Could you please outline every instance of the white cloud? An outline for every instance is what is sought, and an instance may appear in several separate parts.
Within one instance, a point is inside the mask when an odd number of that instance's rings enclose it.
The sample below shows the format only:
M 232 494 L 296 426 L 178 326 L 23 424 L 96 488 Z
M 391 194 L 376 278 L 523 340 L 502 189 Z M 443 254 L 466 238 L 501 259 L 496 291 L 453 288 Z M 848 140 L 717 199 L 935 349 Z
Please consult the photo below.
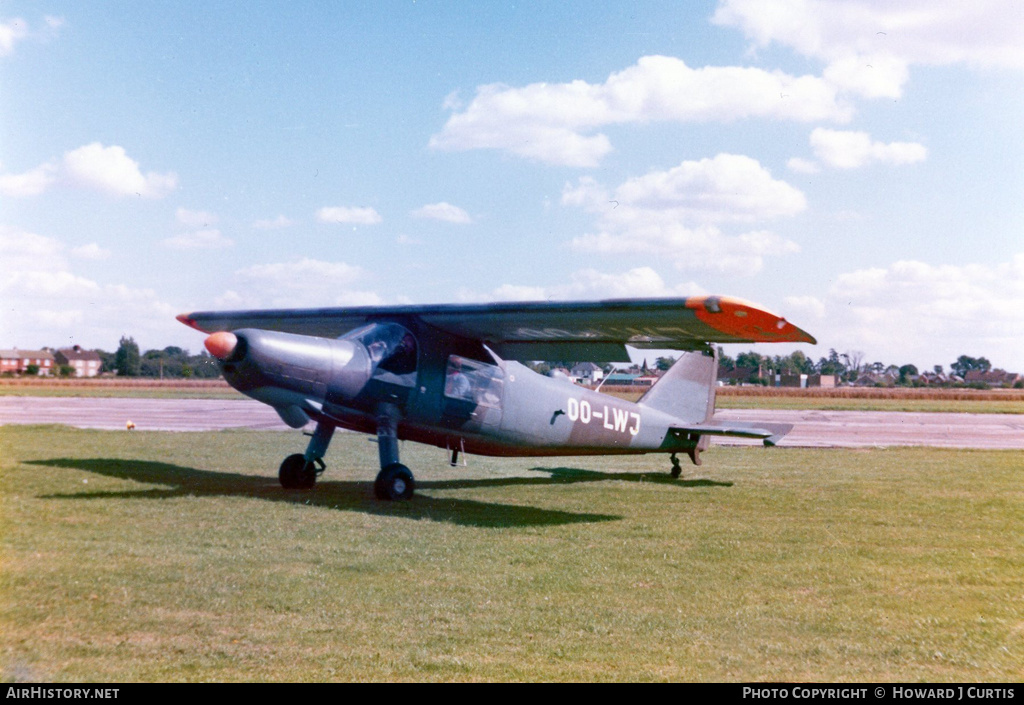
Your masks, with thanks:
M 0 195 L 16 197 L 26 197 L 39 195 L 59 181 L 73 185 L 97 190 L 116 196 L 128 196 L 133 195 L 149 198 L 162 198 L 177 188 L 177 176 L 173 173 L 142 173 L 137 162 L 130 158 L 121 146 L 104 146 L 97 141 L 65 153 L 60 161 L 47 162 L 20 174 L 0 174 Z
M 177 176 L 172 173 L 159 174 L 154 172 L 142 173 L 137 162 L 130 158 L 121 146 L 106 147 L 97 141 L 66 153 L 63 158 L 62 167 L 63 175 L 73 183 L 105 192 L 117 196 L 135 195 L 147 198 L 162 198 L 177 188 Z
M 790 47 L 801 54 L 829 62 L 823 77 L 843 89 L 854 91 L 866 97 L 898 97 L 911 65 L 945 65 L 961 63 L 973 66 L 1024 69 L 1024 25 L 1018 0 L 980 0 L 968 3 L 957 0 L 911 0 L 895 3 L 888 0 L 851 0 L 824 2 L 820 0 L 722 0 L 712 20 L 717 24 L 738 27 L 758 46 L 766 46 L 774 42 Z
M 267 219 L 257 220 L 253 222 L 252 227 L 261 230 L 270 230 L 283 229 L 293 226 L 294 222 L 283 215 L 279 215 L 274 219 Z
M 208 228 L 209 226 L 217 223 L 219 219 L 217 215 L 206 211 L 194 211 L 179 207 L 176 211 L 176 217 L 177 221 L 189 227 L 196 228 Z
M 818 164 L 812 161 L 796 157 L 787 160 L 787 167 L 792 171 L 803 174 L 814 174 L 819 172 L 820 168 Z
M 62 255 L 63 248 L 57 240 L 17 228 L 0 224 L 0 265 L 0 276 L 12 276 L 19 271 L 46 269 L 57 269 L 65 267 L 66 263 Z
M 902 88 L 910 76 L 906 62 L 896 58 L 882 55 L 868 56 L 857 54 L 835 60 L 823 71 L 823 78 L 844 90 L 849 91 L 870 99 L 883 98 L 899 98 L 902 94 Z
M 96 243 L 91 243 L 86 245 L 71 249 L 71 254 L 78 259 L 91 260 L 102 260 L 109 259 L 112 254 L 110 250 L 101 247 Z
M 0 56 L 10 55 L 13 52 L 15 44 L 28 36 L 28 27 L 24 20 L 20 18 L 13 18 L 4 22 L 0 22 Z
M 639 267 L 618 273 L 606 273 L 588 268 L 572 273 L 567 282 L 551 286 L 537 286 L 504 284 L 485 294 L 468 291 L 460 291 L 459 298 L 463 302 L 496 301 L 590 300 L 606 298 L 633 298 L 689 296 L 707 294 L 704 289 L 692 281 L 673 285 L 666 284 L 662 277 L 651 267 Z
M 864 132 L 840 131 L 817 127 L 810 136 L 810 144 L 817 158 L 830 166 L 845 169 L 857 168 L 873 163 L 886 163 L 896 165 L 907 164 L 922 161 L 927 158 L 927 150 L 922 144 L 907 142 L 893 142 L 888 144 L 872 141 L 870 135 Z
M 55 36 L 64 24 L 63 18 L 49 15 L 44 17 L 43 22 L 45 26 L 41 29 L 32 30 L 27 22 L 21 18 L 13 18 L 0 22 L 0 57 L 12 54 L 16 44 L 26 39 L 30 39 L 38 41 L 45 41 Z
M 468 213 L 463 209 L 446 202 L 441 202 L 433 204 L 429 204 L 415 210 L 411 213 L 414 217 L 427 219 L 431 219 L 456 224 L 468 224 L 472 223 L 472 219 Z
M 371 225 L 382 223 L 382 217 L 373 207 L 323 207 L 316 212 L 316 217 L 320 222 L 327 223 Z
M 177 309 L 159 299 L 152 290 L 132 288 L 121 284 L 106 284 L 79 275 L 70 269 L 63 244 L 58 240 L 0 224 L 0 296 L 6 304 L 0 308 L 0 339 L 25 347 L 58 346 L 80 343 L 87 347 L 98 346 L 113 349 L 122 334 L 134 335 L 139 342 L 163 347 L 178 334 L 181 327 L 174 319 Z M 72 250 L 74 256 L 103 252 L 98 246 L 90 245 Z
M 55 165 L 46 163 L 21 174 L 0 174 L 0 195 L 20 198 L 38 195 L 46 190 L 56 179 L 55 174 L 57 170 Z
M 838 100 L 835 86 L 815 76 L 791 76 L 783 72 L 741 67 L 716 67 L 692 68 L 676 57 L 646 56 L 627 69 L 610 75 L 604 84 L 591 84 L 580 80 L 560 84 L 534 83 L 519 89 L 498 84 L 480 86 L 471 104 L 451 116 L 440 133 L 430 137 L 431 148 L 456 151 L 489 148 L 548 163 L 577 167 L 595 167 L 612 148 L 606 134 L 589 134 L 607 125 L 654 122 L 726 122 L 746 118 L 806 121 L 847 121 L 852 109 Z
M 804 316 L 821 320 L 825 317 L 826 309 L 825 305 L 819 298 L 812 296 L 791 296 L 784 299 L 788 310 L 794 312 L 795 315 Z
M 211 228 L 189 231 L 163 240 L 164 245 L 172 249 L 183 250 L 210 249 L 223 249 L 234 245 L 233 240 L 222 235 L 220 229 Z
M 306 258 L 286 262 L 256 265 L 237 271 L 233 278 L 239 286 L 224 295 L 231 297 L 233 306 L 256 307 L 264 306 L 281 307 L 310 307 L 376 305 L 384 303 L 379 294 L 361 287 L 369 278 L 365 270 L 360 267 L 341 262 L 331 262 Z M 237 290 L 247 292 L 243 295 L 238 295 Z
M 562 199 L 563 204 L 581 207 L 597 216 L 596 231 L 573 239 L 571 247 L 580 251 L 610 255 L 632 255 L 657 258 L 675 263 L 676 268 L 750 274 L 762 269 L 764 257 L 798 251 L 798 245 L 767 231 L 755 230 L 734 236 L 725 234 L 719 226 L 724 223 L 750 223 L 795 215 L 806 208 L 806 198 L 799 190 L 782 181 L 775 180 L 756 160 L 744 156 L 721 154 L 714 158 L 685 162 L 671 170 L 654 172 L 629 180 L 610 192 L 589 177 L 580 178 L 576 186 L 566 186 Z
M 674 219 L 692 222 L 753 221 L 795 215 L 806 208 L 806 199 L 803 193 L 783 181 L 772 179 L 770 172 L 753 159 L 742 155 L 720 154 L 713 158 L 683 162 L 677 167 L 664 171 L 655 171 L 643 176 L 630 179 L 617 189 L 613 198 L 622 206 L 670 213 Z
M 923 369 L 938 364 L 947 366 L 960 355 L 985 356 L 996 366 L 1024 373 L 1024 349 L 1020 344 L 1020 331 L 1024 330 L 1024 255 L 1023 251 L 1002 264 L 934 265 L 916 261 L 899 261 L 888 266 L 859 270 L 840 275 L 828 293 L 825 303 L 827 315 L 821 323 L 818 338 L 838 350 L 851 349 L 866 350 L 868 358 L 901 364 L 909 362 Z

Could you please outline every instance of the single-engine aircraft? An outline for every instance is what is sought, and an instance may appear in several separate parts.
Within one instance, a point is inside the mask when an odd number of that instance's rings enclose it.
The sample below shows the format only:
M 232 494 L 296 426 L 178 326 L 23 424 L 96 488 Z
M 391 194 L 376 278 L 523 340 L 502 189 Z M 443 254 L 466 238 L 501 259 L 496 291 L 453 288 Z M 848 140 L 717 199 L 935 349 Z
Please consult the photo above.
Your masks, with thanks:
M 279 467 L 279 481 L 285 489 L 311 489 L 325 468 L 324 457 L 336 427 L 376 435 L 380 462 L 374 493 L 382 500 L 407 500 L 414 494 L 414 476 L 399 460 L 399 439 L 446 448 L 452 466 L 465 453 L 498 456 L 537 456 L 669 453 L 673 478 L 682 473 L 677 454 L 685 454 L 697 465 L 712 436 L 755 438 L 770 446 L 791 429 L 791 425 L 726 422 L 714 419 L 718 343 L 817 342 L 809 334 L 775 314 L 736 298 L 706 296 L 685 298 L 555 302 L 197 312 L 179 315 L 179 321 L 209 335 L 204 342 L 230 385 L 247 396 L 272 406 L 287 425 L 296 429 L 317 422 L 305 452 L 288 456 Z M 682 356 L 635 404 L 559 379 L 539 375 L 521 362 L 535 360 L 627 361 L 626 347 L 683 350 Z

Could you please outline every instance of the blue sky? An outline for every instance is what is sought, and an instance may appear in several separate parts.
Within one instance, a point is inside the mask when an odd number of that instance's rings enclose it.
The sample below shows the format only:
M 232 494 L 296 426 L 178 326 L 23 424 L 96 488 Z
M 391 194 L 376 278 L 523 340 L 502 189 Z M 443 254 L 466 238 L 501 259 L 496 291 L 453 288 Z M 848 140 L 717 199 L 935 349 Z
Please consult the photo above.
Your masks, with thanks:
M 200 336 L 174 321 L 175 313 L 205 309 L 724 294 L 746 298 L 787 316 L 820 340 L 808 355 L 861 350 L 866 361 L 948 366 L 959 354 L 983 355 L 1000 367 L 1024 372 L 1024 6 L 1013 0 L 970 3 L 795 0 L 639 3 L 332 3 L 48 2 L 0 2 L 0 348 L 78 345 L 114 349 L 121 334 L 133 335 L 142 347 L 201 346 Z

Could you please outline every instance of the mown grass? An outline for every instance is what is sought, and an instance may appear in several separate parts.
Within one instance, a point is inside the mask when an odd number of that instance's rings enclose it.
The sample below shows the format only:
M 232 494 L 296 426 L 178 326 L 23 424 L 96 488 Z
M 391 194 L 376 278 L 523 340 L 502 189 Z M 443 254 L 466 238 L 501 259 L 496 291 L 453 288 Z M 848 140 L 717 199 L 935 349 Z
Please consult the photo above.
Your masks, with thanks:
M 54 427 L 0 428 L 0 506 L 2 526 L 0 637 L 4 679 L 56 681 L 279 681 L 366 680 L 1019 681 L 1024 675 L 1024 461 L 1020 453 L 923 449 L 855 450 L 715 448 L 678 482 L 666 478 L 667 458 L 471 459 L 468 468 L 447 468 L 440 450 L 405 444 L 402 457 L 416 472 L 421 490 L 411 503 L 381 504 L 371 498 L 377 448 L 361 436 L 340 434 L 328 454 L 329 472 L 312 494 L 279 489 L 274 471 L 283 456 L 304 446 L 298 434 L 239 431 L 193 434 L 85 431 Z

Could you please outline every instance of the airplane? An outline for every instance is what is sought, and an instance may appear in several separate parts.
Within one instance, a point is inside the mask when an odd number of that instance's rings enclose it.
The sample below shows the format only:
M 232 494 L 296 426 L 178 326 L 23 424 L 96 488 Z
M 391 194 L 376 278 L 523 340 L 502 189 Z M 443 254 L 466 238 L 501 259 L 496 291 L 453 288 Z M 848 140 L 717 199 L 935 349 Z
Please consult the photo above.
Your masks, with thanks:
M 295 429 L 316 422 L 305 452 L 286 456 L 279 469 L 279 483 L 288 490 L 311 490 L 326 468 L 324 457 L 336 428 L 376 435 L 380 468 L 373 487 L 378 500 L 409 500 L 416 484 L 411 470 L 400 462 L 400 439 L 446 448 L 451 465 L 458 465 L 459 455 L 544 456 L 669 453 L 672 478 L 681 476 L 680 453 L 699 466 L 713 435 L 759 439 L 772 446 L 791 429 L 791 425 L 726 422 L 714 418 L 718 362 L 715 344 L 767 342 L 817 343 L 814 338 L 787 320 L 741 299 L 718 296 L 699 297 L 620 300 L 193 312 L 177 316 L 179 321 L 207 335 L 204 346 L 217 361 L 226 381 L 239 392 L 273 407 L 285 424 Z M 670 349 L 684 351 L 670 369 L 635 403 L 532 371 L 523 361 L 568 359 L 602 362 L 629 360 L 626 345 L 640 349 Z

